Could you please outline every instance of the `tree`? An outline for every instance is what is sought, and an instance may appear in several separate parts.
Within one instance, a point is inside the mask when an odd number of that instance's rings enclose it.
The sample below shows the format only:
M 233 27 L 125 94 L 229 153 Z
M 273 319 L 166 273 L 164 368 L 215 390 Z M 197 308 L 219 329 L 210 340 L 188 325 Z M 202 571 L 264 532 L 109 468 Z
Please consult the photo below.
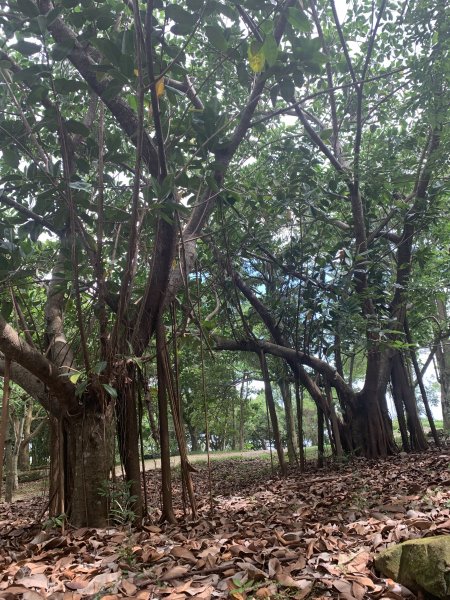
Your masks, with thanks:
M 444 64 L 448 59 L 447 20 L 442 3 L 414 3 L 399 11 L 385 1 L 376 6 L 360 3 L 349 10 L 345 23 L 341 24 L 335 7 L 311 2 L 307 12 L 318 34 L 314 41 L 325 60 L 325 74 L 310 83 L 309 95 L 297 97 L 294 85 L 286 98 L 278 85 L 272 92 L 275 110 L 254 121 L 253 138 L 257 144 L 256 127 L 272 115 L 288 114 L 298 118 L 300 127 L 279 128 L 262 138 L 259 160 L 248 167 L 250 176 L 242 192 L 247 202 L 233 206 L 228 223 L 240 222 L 245 228 L 245 235 L 228 241 L 227 253 L 234 258 L 222 266 L 235 286 L 261 320 L 271 338 L 268 342 L 252 327 L 250 318 L 241 329 L 244 339 L 218 340 L 217 349 L 264 351 L 283 357 L 309 390 L 347 449 L 373 457 L 395 452 L 396 448 L 386 402 L 387 382 L 391 380 L 397 408 L 405 423 L 405 443 L 418 451 L 428 446 L 420 424 L 407 361 L 406 317 L 419 240 L 428 234 L 444 203 L 446 166 L 441 169 L 448 144 L 446 122 L 448 107 L 441 101 L 449 86 Z M 354 389 L 345 379 L 343 358 L 363 351 L 366 365 L 362 389 Z M 311 372 L 302 371 L 304 365 L 324 378 L 337 392 L 344 422 L 338 435 L 333 407 L 320 389 L 314 389 Z M 435 23 L 437 32 L 433 41 L 428 34 L 428 23 Z M 277 199 L 267 205 L 259 201 L 264 195 Z M 271 162 L 270 175 L 261 165 Z M 286 228 L 286 214 L 292 215 Z
M 2 276 L 12 293 L 38 285 L 45 288 L 36 325 L 20 318 L 14 328 L 3 316 L 0 321 L 0 352 L 13 362 L 13 379 L 25 389 L 36 388 L 34 395 L 51 414 L 53 479 L 51 493 L 53 510 L 64 511 L 75 525 L 100 525 L 106 522 L 106 499 L 98 493 L 112 465 L 112 428 L 116 419 L 120 451 L 138 517 L 142 510 L 137 446 L 136 389 L 138 362 L 147 353 L 150 340 L 159 331 L 157 350 L 160 410 L 161 444 L 165 443 L 167 423 L 161 413 L 167 401 L 167 374 L 164 370 L 164 312 L 186 282 L 196 257 L 196 242 L 219 197 L 227 170 L 248 130 L 271 73 L 263 65 L 273 66 L 294 0 L 289 0 L 275 8 L 269 1 L 245 8 L 189 0 L 185 3 L 148 2 L 143 12 L 137 3 L 76 6 L 33 0 L 18 4 L 11 2 L 0 20 L 6 43 L 1 53 L 3 122 L 1 134 L 4 232 Z M 264 43 L 255 40 L 250 23 L 265 23 Z M 165 482 L 171 482 L 165 464 Z

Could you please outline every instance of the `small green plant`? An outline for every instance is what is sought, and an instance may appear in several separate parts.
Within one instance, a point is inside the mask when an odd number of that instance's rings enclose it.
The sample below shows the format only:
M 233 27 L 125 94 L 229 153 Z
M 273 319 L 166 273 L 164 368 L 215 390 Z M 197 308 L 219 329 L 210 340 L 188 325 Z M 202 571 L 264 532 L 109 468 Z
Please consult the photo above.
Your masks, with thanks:
M 105 481 L 99 491 L 100 495 L 107 498 L 108 506 L 108 512 L 111 522 L 117 525 L 121 525 L 130 524 L 134 522 L 136 518 L 136 514 L 133 509 L 133 505 L 136 500 L 136 496 L 131 495 L 131 481 L 126 482 L 122 481 Z
M 121 546 L 118 552 L 119 556 L 119 562 L 125 562 L 132 569 L 136 564 L 136 556 L 133 551 L 132 546 L 128 543 L 122 546 Z
M 67 514 L 63 513 L 57 516 L 50 517 L 44 522 L 43 526 L 45 530 L 63 528 L 66 520 L 66 515 Z

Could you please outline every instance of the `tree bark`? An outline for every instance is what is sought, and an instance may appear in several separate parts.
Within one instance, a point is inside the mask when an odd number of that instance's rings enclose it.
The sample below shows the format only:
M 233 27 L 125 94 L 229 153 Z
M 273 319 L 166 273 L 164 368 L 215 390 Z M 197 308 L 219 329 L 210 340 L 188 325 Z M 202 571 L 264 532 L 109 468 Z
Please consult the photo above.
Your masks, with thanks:
M 288 381 L 282 378 L 279 381 L 280 390 L 285 410 L 285 415 L 287 439 L 288 459 L 291 466 L 298 462 L 296 451 L 297 441 L 295 431 L 294 419 L 290 386 Z
M 273 397 L 268 368 L 264 352 L 260 352 L 259 355 L 261 369 L 264 382 L 265 394 L 270 416 L 275 447 L 277 452 L 280 468 L 283 475 L 286 475 L 287 471 L 281 439 L 279 429 L 274 399 Z
M 159 425 L 160 429 L 159 433 L 161 454 L 162 501 L 162 520 L 166 520 L 170 523 L 176 523 L 176 517 L 173 509 L 171 477 L 169 429 L 166 371 L 164 364 L 165 342 L 165 336 L 164 325 L 160 316 L 157 324 L 156 333 L 157 359 L 158 397 Z
M 103 491 L 108 481 L 110 472 L 113 467 L 113 407 L 111 403 L 102 411 L 85 408 L 80 416 L 65 419 L 63 423 L 63 432 L 64 440 L 63 444 L 65 467 L 65 502 L 64 511 L 70 523 L 76 527 L 86 526 L 105 527 L 108 523 L 108 498 Z
M 438 342 L 436 354 L 439 371 L 439 375 L 441 396 L 441 404 L 442 408 L 444 433 L 450 436 L 450 336 L 448 336 Z M 446 306 L 442 299 L 437 298 L 436 301 L 438 320 L 443 328 L 447 327 L 448 316 Z
M 396 351 L 392 359 L 392 363 L 391 378 L 393 391 L 401 400 L 405 408 L 407 425 L 409 433 L 409 438 L 411 450 L 420 451 L 427 449 L 428 445 L 417 410 L 417 406 L 409 371 L 404 357 L 401 352 Z
M 141 479 L 138 441 L 139 435 L 134 384 L 134 377 L 133 366 L 127 368 L 124 377 L 119 385 L 118 396 L 115 407 L 117 428 L 118 445 L 122 463 L 124 467 L 126 479 L 130 487 L 130 494 L 134 499 L 132 505 L 132 509 L 136 518 L 136 524 L 142 517 L 143 506 L 142 502 Z

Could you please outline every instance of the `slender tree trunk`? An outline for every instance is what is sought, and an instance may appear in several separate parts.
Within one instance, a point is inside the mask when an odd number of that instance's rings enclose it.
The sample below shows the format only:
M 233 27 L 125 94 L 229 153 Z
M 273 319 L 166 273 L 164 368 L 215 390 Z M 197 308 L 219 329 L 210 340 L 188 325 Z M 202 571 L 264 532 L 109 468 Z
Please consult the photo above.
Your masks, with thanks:
M 417 359 L 412 337 L 407 320 L 405 318 L 405 331 L 408 343 L 410 347 L 410 354 L 412 362 L 424 405 L 433 438 L 436 445 L 440 447 L 440 442 L 435 425 L 431 409 L 429 403 L 423 379 Z
M 297 416 L 297 427 L 298 433 L 299 451 L 300 471 L 303 472 L 305 468 L 305 457 L 304 444 L 303 421 L 303 390 L 300 386 L 299 378 L 296 375 L 295 382 L 296 410 Z
M 325 390 L 327 401 L 329 408 L 329 417 L 334 444 L 335 453 L 337 458 L 342 458 L 343 454 L 343 450 L 340 435 L 339 421 L 336 412 L 334 404 L 331 386 L 329 385 L 328 381 L 325 381 Z
M 409 441 L 407 426 L 402 398 L 399 392 L 398 386 L 391 385 L 393 399 L 396 411 L 402 443 L 402 447 L 405 452 L 410 452 L 411 449 Z
M 139 434 L 134 383 L 134 367 L 127 369 L 124 379 L 119 386 L 118 397 L 116 403 L 116 416 L 119 451 L 124 468 L 126 479 L 130 486 L 130 494 L 134 499 L 132 509 L 136 516 L 136 523 L 142 516 L 143 506 L 142 502 L 141 479 L 138 442 Z
M 21 440 L 20 444 L 18 462 L 18 466 L 19 470 L 24 471 L 28 470 L 30 467 L 29 442 L 24 443 L 24 440 L 26 440 L 30 437 L 33 418 L 33 401 L 30 397 L 26 401 L 24 420 L 23 427 L 23 440 Z
M 393 392 L 400 398 L 405 408 L 407 424 L 409 435 L 411 450 L 420 451 L 427 449 L 428 445 L 417 410 L 417 406 L 409 371 L 403 354 L 397 351 L 392 358 L 392 367 L 391 376 Z
M 65 509 L 65 458 L 66 452 L 64 434 L 61 420 L 51 415 L 49 416 L 50 436 L 50 447 L 49 451 L 50 457 L 49 486 L 49 496 L 50 500 L 49 507 L 49 513 L 51 517 L 55 517 L 64 513 Z
M 235 403 L 235 399 L 234 395 L 232 395 L 231 414 L 232 421 L 231 428 L 231 448 L 234 452 L 236 449 L 236 416 Z
M 318 467 L 321 468 L 324 466 L 324 427 L 325 423 L 324 414 L 323 410 L 317 405 L 317 425 L 318 447 Z
M 1 498 L 1 492 L 3 481 L 3 474 L 4 452 L 7 435 L 9 420 L 9 406 L 10 384 L 10 379 L 11 361 L 7 358 L 5 362 L 5 366 L 3 382 L 3 389 L 2 408 L 0 428 L 0 500 Z
M 164 363 L 165 343 L 165 336 L 164 325 L 161 318 L 159 318 L 156 329 L 157 361 L 158 389 L 158 400 L 159 422 L 160 431 L 159 432 L 161 455 L 162 498 L 162 520 L 166 520 L 170 523 L 176 523 L 176 517 L 173 509 L 171 477 L 170 450 L 169 428 L 166 371 Z
M 450 336 L 448 336 L 438 342 L 436 355 L 439 372 L 439 378 L 441 394 L 441 401 L 443 420 L 444 433 L 450 436 Z M 446 328 L 448 316 L 445 303 L 439 297 L 436 300 L 438 318 L 442 328 Z
M 145 403 L 146 403 L 149 422 L 151 434 L 155 444 L 159 447 L 160 442 L 159 441 L 159 433 L 157 424 L 155 418 L 155 411 L 153 406 L 152 397 L 150 390 L 148 390 L 145 396 Z
M 265 394 L 271 421 L 275 447 L 277 452 L 280 468 L 284 476 L 287 472 L 283 449 L 279 430 L 278 421 L 270 380 L 270 377 L 264 352 L 260 352 L 259 354 L 261 369 L 265 387 Z
M 285 410 L 288 456 L 289 463 L 292 465 L 298 462 L 295 448 L 297 444 L 294 421 L 291 392 L 289 382 L 283 378 L 278 381 Z
M 17 476 L 17 461 L 14 460 L 14 436 L 12 424 L 10 422 L 5 442 L 5 500 L 7 503 L 11 503 L 13 498 L 14 482 L 14 476 Z M 16 470 L 14 474 L 14 462 L 16 465 Z
M 247 384 L 247 373 L 244 372 L 240 390 L 239 405 L 239 451 L 243 452 L 244 448 L 244 389 Z

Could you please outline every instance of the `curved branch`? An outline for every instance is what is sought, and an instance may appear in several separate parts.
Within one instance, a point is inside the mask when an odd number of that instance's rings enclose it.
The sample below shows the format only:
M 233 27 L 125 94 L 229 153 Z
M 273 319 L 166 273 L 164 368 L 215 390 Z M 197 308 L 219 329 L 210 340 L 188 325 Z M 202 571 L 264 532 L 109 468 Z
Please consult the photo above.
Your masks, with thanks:
M 60 371 L 56 365 L 50 361 L 38 351 L 30 346 L 23 340 L 19 336 L 17 332 L 0 316 L 0 351 L 7 357 L 16 362 L 22 367 L 37 378 L 43 383 L 47 385 L 49 390 L 58 400 L 58 402 L 52 403 L 49 409 L 54 415 L 60 415 L 76 404 L 75 391 L 75 386 L 65 377 L 60 377 Z
M 47 410 L 50 410 L 50 404 L 48 390 L 44 383 L 28 371 L 28 370 L 16 363 L 12 363 L 10 376 L 12 381 L 20 387 L 30 396 L 40 404 Z M 0 357 L 0 376 L 4 376 L 5 368 L 5 359 Z
M 290 363 L 295 363 L 308 366 L 325 377 L 333 387 L 340 391 L 347 397 L 354 397 L 354 391 L 339 374 L 336 368 L 324 361 L 318 358 L 294 349 L 262 340 L 240 340 L 236 341 L 220 337 L 215 337 L 215 341 L 214 350 L 220 350 L 239 351 L 260 353 L 261 350 L 278 357 L 283 358 Z

